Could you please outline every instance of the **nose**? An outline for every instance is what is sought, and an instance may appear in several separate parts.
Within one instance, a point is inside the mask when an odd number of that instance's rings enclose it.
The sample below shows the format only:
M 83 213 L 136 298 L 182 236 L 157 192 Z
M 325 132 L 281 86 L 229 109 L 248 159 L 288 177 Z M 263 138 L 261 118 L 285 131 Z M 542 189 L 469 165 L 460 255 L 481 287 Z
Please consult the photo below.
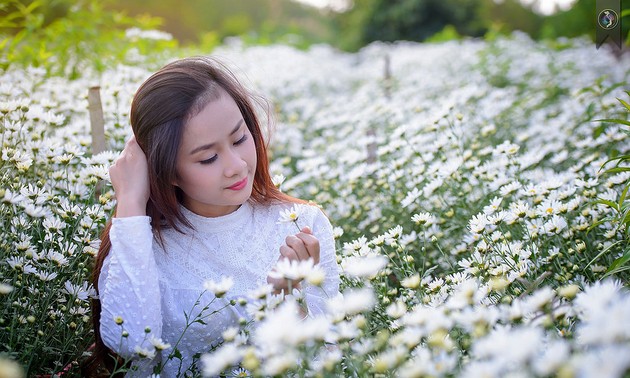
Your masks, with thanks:
M 247 166 L 246 162 L 237 151 L 229 150 L 225 156 L 224 175 L 227 177 L 232 177 L 236 176 L 241 175 L 243 171 Z

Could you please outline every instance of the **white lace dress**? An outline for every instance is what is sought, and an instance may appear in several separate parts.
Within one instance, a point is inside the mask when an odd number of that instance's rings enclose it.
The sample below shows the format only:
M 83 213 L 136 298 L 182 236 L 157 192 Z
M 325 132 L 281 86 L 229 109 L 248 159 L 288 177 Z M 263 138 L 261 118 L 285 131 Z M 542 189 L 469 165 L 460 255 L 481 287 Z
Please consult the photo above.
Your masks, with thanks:
M 192 319 L 208 304 L 212 302 L 205 314 L 224 307 L 232 297 L 247 297 L 249 292 L 266 283 L 267 275 L 280 256 L 279 249 L 287 236 L 298 232 L 293 223 L 277 223 L 280 210 L 290 208 L 291 204 L 261 205 L 248 201 L 233 213 L 218 218 L 205 218 L 181 207 L 183 213 L 193 226 L 193 230 L 184 227 L 185 235 L 170 228 L 163 231 L 163 246 L 154 239 L 149 218 L 145 216 L 122 218 L 114 218 L 110 233 L 112 248 L 104 261 L 99 280 L 99 295 L 102 307 L 100 332 L 105 345 L 123 357 L 136 357 L 140 347 L 153 352 L 152 337 L 159 338 L 175 347 L 186 324 L 185 312 Z M 186 331 L 177 346 L 182 355 L 181 364 L 179 359 L 165 360 L 172 349 L 167 349 L 150 361 L 144 359 L 133 362 L 137 372 L 127 376 L 150 377 L 154 365 L 166 361 L 161 378 L 186 376 L 183 372 L 190 368 L 195 354 L 206 352 L 220 340 L 221 334 L 227 327 L 237 325 L 240 317 L 249 318 L 245 311 L 237 306 L 230 306 L 206 319 L 205 324 L 195 323 Z M 321 288 L 302 283 L 310 316 L 325 313 L 325 301 L 338 293 L 339 275 L 331 224 L 325 215 L 315 206 L 306 205 L 298 221 L 299 227 L 310 226 L 320 243 L 320 265 L 326 273 L 326 279 Z M 209 292 L 204 293 L 198 306 L 194 306 L 203 290 L 204 282 L 211 279 L 217 282 L 226 275 L 233 278 L 234 286 L 224 298 L 216 298 Z M 128 336 L 122 337 L 123 327 Z

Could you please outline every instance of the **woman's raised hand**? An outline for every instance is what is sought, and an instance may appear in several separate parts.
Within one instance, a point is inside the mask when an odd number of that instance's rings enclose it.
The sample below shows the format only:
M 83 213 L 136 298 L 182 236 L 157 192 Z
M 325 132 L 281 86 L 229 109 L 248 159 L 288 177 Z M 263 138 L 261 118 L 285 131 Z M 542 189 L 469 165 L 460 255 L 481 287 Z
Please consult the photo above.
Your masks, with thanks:
M 148 164 L 145 154 L 137 143 L 133 135 L 127 142 L 124 149 L 116 160 L 109 168 L 110 178 L 114 189 L 117 202 L 116 217 L 142 216 L 146 214 L 146 206 L 149 199 L 149 193 Z
M 320 255 L 320 248 L 318 239 L 312 234 L 312 230 L 307 226 L 302 228 L 298 234 L 286 236 L 285 243 L 280 248 L 281 257 L 291 260 L 306 260 L 310 258 L 312 259 L 314 264 L 319 263 Z
M 279 261 L 284 259 L 301 261 L 303 260 L 312 259 L 314 264 L 319 263 L 320 257 L 320 247 L 318 239 L 312 234 L 312 230 L 308 226 L 302 228 L 300 232 L 294 235 L 290 235 L 286 237 L 285 242 L 280 248 L 280 256 Z M 288 280 L 281 278 L 276 278 L 271 275 L 267 277 L 267 282 L 273 286 L 276 293 L 283 291 L 287 292 L 289 287 L 300 289 L 300 282 L 293 281 L 290 286 Z

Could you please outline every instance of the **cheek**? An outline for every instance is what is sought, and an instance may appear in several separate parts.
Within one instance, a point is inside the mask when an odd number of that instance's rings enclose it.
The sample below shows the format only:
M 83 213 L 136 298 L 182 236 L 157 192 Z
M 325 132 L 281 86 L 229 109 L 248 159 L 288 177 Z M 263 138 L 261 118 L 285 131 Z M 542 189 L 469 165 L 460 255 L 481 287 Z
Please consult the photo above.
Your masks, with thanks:
M 220 189 L 218 183 L 221 182 L 221 175 L 209 170 L 195 170 L 189 172 L 185 179 L 179 182 L 182 182 L 182 189 L 192 196 L 203 197 L 215 192 Z
M 189 165 L 178 167 L 177 171 L 176 182 L 181 186 L 185 186 L 189 188 L 197 186 L 204 181 L 204 177 L 207 177 L 209 173 L 207 167 L 204 171 L 204 166 L 200 164 L 195 164 L 193 165 Z

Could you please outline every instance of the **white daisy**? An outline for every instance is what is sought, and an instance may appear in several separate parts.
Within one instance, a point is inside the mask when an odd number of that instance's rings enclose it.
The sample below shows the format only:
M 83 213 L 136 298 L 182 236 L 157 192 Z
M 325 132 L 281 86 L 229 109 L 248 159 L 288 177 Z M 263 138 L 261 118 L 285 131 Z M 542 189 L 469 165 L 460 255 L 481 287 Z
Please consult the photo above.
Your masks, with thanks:
M 222 277 L 220 281 L 216 282 L 212 280 L 208 280 L 203 284 L 204 289 L 208 291 L 213 293 L 217 298 L 221 298 L 227 292 L 231 289 L 234 284 L 232 277 Z

